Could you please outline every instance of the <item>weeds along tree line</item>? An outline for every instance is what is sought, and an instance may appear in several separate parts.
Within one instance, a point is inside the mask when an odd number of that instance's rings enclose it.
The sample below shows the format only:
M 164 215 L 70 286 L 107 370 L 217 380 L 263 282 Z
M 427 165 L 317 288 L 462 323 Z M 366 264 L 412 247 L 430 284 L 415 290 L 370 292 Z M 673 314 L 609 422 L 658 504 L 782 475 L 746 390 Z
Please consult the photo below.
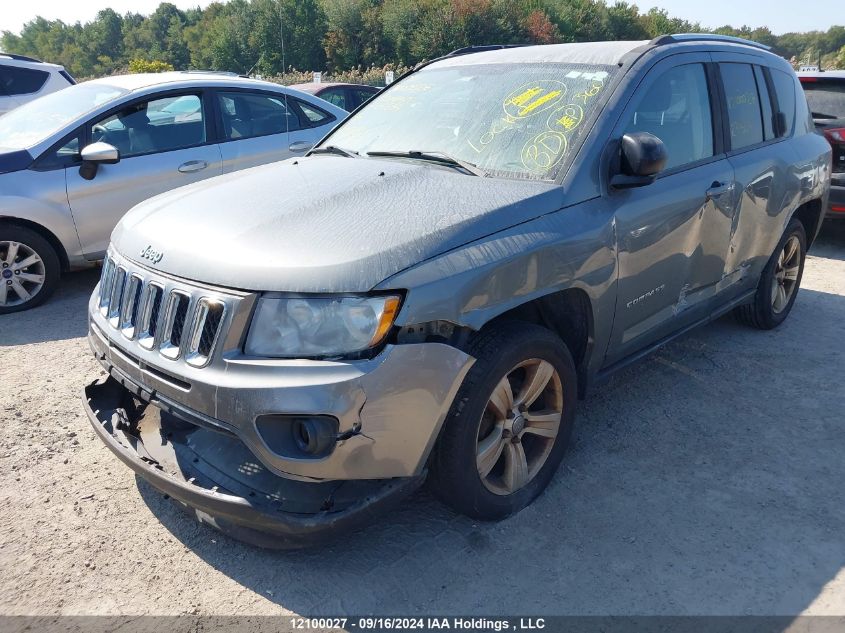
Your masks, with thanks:
M 6 31 L 0 37 L 0 49 L 62 64 L 79 79 L 130 71 L 197 68 L 260 74 L 287 83 L 311 79 L 308 71 L 321 70 L 332 77 L 381 84 L 386 67 L 396 71 L 467 45 L 569 42 L 626 39 L 649 39 L 661 34 L 705 30 L 698 24 L 670 16 L 666 11 L 655 9 L 642 13 L 636 5 L 623 2 L 607 4 L 601 0 L 235 0 L 184 11 L 169 3 L 161 3 L 151 16 L 130 13 L 120 15 L 110 8 L 101 10 L 93 22 L 70 24 L 38 17 L 27 23 L 19 34 Z M 769 45 L 779 54 L 798 63 L 822 61 L 824 68 L 845 67 L 845 26 L 832 26 L 826 31 L 775 35 L 767 28 L 723 26 L 713 32 L 744 37 Z

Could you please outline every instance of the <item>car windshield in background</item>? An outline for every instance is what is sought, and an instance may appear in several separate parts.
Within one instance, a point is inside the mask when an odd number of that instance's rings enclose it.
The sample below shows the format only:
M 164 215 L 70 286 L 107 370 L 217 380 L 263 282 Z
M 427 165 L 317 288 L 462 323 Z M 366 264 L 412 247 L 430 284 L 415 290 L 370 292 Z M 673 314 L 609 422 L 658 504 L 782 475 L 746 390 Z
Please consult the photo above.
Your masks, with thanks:
M 363 154 L 371 152 L 408 152 L 441 153 L 478 166 L 490 175 L 537 179 L 554 179 L 574 155 L 606 96 L 606 86 L 616 67 L 575 64 L 491 64 L 477 65 L 432 66 L 405 78 L 374 99 L 327 139 L 326 144 Z
M 100 105 L 126 94 L 127 90 L 113 86 L 96 83 L 89 83 L 72 86 L 29 102 L 0 117 L 0 150 L 15 150 L 29 148 L 50 137 L 76 119 Z
M 810 109 L 816 118 L 845 118 L 845 80 L 837 82 L 829 81 L 808 81 L 802 78 L 802 83 Z

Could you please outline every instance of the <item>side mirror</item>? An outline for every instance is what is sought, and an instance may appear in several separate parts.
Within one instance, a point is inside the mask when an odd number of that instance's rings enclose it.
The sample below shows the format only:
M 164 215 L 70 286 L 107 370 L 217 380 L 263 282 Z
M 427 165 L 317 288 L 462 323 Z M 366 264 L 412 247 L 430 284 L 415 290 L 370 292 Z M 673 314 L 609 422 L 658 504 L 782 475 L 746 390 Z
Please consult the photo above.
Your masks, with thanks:
M 655 180 L 656 176 L 665 166 L 668 156 L 665 146 L 659 138 L 646 132 L 632 132 L 623 136 L 620 143 L 620 172 L 612 177 L 610 183 L 612 187 L 619 189 L 638 187 L 650 184 Z
M 90 144 L 83 148 L 80 155 L 83 163 L 80 167 L 80 176 L 87 180 L 92 180 L 95 176 L 98 170 L 99 164 L 117 164 L 120 160 L 119 150 L 110 144 L 103 142 L 96 142 Z

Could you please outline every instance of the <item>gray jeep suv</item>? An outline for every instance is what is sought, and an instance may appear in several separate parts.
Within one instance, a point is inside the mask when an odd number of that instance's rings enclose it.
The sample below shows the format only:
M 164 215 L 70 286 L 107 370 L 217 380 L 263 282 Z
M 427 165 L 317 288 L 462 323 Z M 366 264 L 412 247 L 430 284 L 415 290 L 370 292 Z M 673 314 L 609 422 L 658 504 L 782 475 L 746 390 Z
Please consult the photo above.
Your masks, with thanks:
M 532 502 L 553 478 L 571 436 L 577 400 L 592 385 L 690 328 L 733 310 L 748 325 L 769 330 L 785 320 L 796 299 L 807 249 L 817 234 L 830 187 L 831 147 L 815 130 L 799 83 L 788 63 L 754 43 L 715 36 L 677 35 L 646 42 L 605 42 L 461 51 L 419 67 L 383 91 L 331 133 L 307 156 L 204 181 L 151 199 L 135 207 L 117 226 L 90 309 L 90 345 L 109 375 L 85 388 L 85 407 L 100 438 L 127 465 L 202 521 L 239 538 L 268 546 L 291 547 L 355 526 L 429 479 L 433 490 L 454 509 L 480 519 L 503 518 Z

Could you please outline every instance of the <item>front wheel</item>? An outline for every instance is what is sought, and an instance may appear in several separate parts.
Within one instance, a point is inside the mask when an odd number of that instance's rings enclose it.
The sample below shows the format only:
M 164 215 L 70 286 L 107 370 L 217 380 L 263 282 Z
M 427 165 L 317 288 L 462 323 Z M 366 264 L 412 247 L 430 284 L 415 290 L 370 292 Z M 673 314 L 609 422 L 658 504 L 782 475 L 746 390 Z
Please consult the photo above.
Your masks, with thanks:
M 477 359 L 456 396 L 435 450 L 432 465 L 432 483 L 435 494 L 457 511 L 475 518 L 490 520 L 503 518 L 524 508 L 545 489 L 560 464 L 571 434 L 577 390 L 577 377 L 572 357 L 561 339 L 545 328 L 527 323 L 504 323 L 481 333 L 471 345 L 469 353 Z
M 60 277 L 60 263 L 57 254 L 48 241 L 36 232 L 25 227 L 10 225 L 0 225 L 0 315 L 29 309 L 42 303 L 54 292 Z
M 736 318 L 742 323 L 760 329 L 773 329 L 785 320 L 793 306 L 801 283 L 806 255 L 806 235 L 802 222 L 792 218 L 774 252 L 761 275 L 752 303 L 738 307 L 735 311 Z

